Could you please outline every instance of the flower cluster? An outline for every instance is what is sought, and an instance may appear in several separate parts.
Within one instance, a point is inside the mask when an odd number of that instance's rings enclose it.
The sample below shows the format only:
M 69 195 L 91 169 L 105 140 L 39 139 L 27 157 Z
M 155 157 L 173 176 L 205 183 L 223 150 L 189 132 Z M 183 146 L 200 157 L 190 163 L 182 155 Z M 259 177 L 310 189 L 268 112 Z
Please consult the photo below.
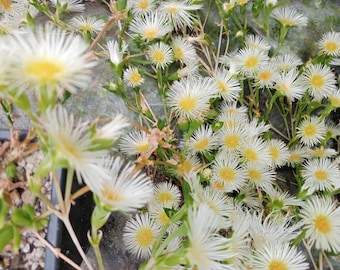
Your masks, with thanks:
M 64 12 L 83 12 L 84 4 L 79 1 L 52 1 L 55 13 L 45 4 L 34 0 L 24 7 L 13 8 L 25 13 L 34 22 L 33 8 L 45 14 L 54 24 L 31 28 L 20 21 L 17 26 L 3 31 L 1 39 L 0 96 L 11 101 L 29 116 L 45 157 L 30 180 L 30 187 L 41 200 L 48 201 L 40 191 L 41 179 L 50 172 L 62 168 L 68 168 L 68 181 L 72 181 L 73 174 L 87 186 L 78 195 L 89 190 L 93 192 L 96 205 L 92 215 L 89 237 L 96 254 L 99 269 L 104 269 L 100 251 L 101 229 L 112 211 L 133 212 L 123 230 L 123 242 L 127 250 L 144 261 L 140 269 L 311 269 L 323 269 L 323 261 L 331 267 L 330 257 L 340 253 L 340 208 L 336 198 L 340 191 L 339 144 L 340 126 L 334 118 L 340 105 L 340 91 L 335 68 L 340 65 L 340 32 L 326 32 L 314 40 L 315 51 L 306 62 L 295 52 L 283 50 L 290 29 L 307 27 L 309 19 L 292 6 L 276 1 L 205 1 L 183 0 L 143 0 L 111 1 L 108 5 L 113 16 L 106 19 L 76 15 L 68 21 L 61 19 Z M 76 120 L 61 104 L 68 96 L 85 88 L 100 57 L 105 58 L 105 64 L 112 69 L 112 78 L 103 87 L 122 100 L 136 115 L 136 121 L 121 115 L 93 121 Z M 71 184 L 67 184 L 65 192 L 60 190 L 59 206 L 48 205 L 69 228 L 68 215 L 72 199 Z M 219 24 L 206 24 L 205 10 L 217 10 Z M 3 19 L 14 14 L 4 0 L 1 4 Z M 148 98 L 149 91 L 161 101 L 160 109 Z M 250 20 L 261 29 L 262 36 L 246 23 Z M 104 36 L 113 26 L 118 36 Z M 29 93 L 36 100 L 37 110 L 31 106 Z M 91 268 L 91 264 L 80 251 L 86 264 Z M 319 251 L 319 259 L 315 260 L 314 250 Z

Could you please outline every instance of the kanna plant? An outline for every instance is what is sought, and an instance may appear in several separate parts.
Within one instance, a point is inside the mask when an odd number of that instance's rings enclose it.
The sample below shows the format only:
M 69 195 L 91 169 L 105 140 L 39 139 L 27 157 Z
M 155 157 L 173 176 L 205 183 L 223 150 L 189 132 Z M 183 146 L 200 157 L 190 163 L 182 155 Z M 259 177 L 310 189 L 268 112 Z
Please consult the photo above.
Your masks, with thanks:
M 108 18 L 87 18 L 75 15 L 68 21 L 64 13 L 81 12 L 85 5 L 77 1 L 57 1 L 52 9 L 47 2 L 33 1 L 28 4 L 46 15 L 50 21 L 44 26 L 34 25 L 33 12 L 25 11 L 31 23 L 26 26 L 20 23 L 15 30 L 5 31 L 1 41 L 1 88 L 2 106 L 9 113 L 8 101 L 22 109 L 31 120 L 33 132 L 45 157 L 29 180 L 30 190 L 50 208 L 38 218 L 27 205 L 19 209 L 14 207 L 2 196 L 0 215 L 1 235 L 11 233 L 0 244 L 1 249 L 13 238 L 18 248 L 18 232 L 23 227 L 38 230 L 50 214 L 55 214 L 63 221 L 88 268 L 104 269 L 100 248 L 104 225 L 113 211 L 132 212 L 123 232 L 123 241 L 128 251 L 142 260 L 141 269 L 311 269 L 322 269 L 326 263 L 332 269 L 331 259 L 340 253 L 339 236 L 338 199 L 340 175 L 338 146 L 340 131 L 338 122 L 333 120 L 340 105 L 339 84 L 335 69 L 340 64 L 340 34 L 335 31 L 326 33 L 313 41 L 315 50 L 305 62 L 295 52 L 283 50 L 291 29 L 307 27 L 308 17 L 292 6 L 280 1 L 208 1 L 190 0 L 144 1 L 136 0 L 107 2 L 112 15 Z M 127 108 L 135 113 L 135 121 L 130 121 L 120 115 L 93 121 L 83 121 L 68 113 L 62 104 L 69 96 L 87 86 L 99 58 L 103 58 L 112 70 L 112 78 L 103 87 L 125 102 Z M 92 215 L 89 239 L 97 257 L 97 266 L 92 265 L 81 248 L 69 220 L 69 210 L 74 199 L 89 190 L 93 192 L 95 205 Z M 55 206 L 41 191 L 42 179 L 51 173 L 58 195 L 58 202 Z M 55 171 L 67 167 L 68 173 L 65 191 L 60 190 Z M 73 173 L 85 187 L 71 195 Z M 57 255 L 79 269 L 66 255 L 51 247 Z M 149 179 L 148 171 L 156 172 L 164 179 Z M 104 36 L 111 28 L 116 32 L 113 38 Z M 160 106 L 155 106 L 151 96 L 158 98 Z M 3 8 L 3 19 L 10 11 Z M 219 16 L 211 20 L 214 9 Z M 13 215 L 6 219 L 10 207 Z M 2 167 L 10 169 L 11 162 Z

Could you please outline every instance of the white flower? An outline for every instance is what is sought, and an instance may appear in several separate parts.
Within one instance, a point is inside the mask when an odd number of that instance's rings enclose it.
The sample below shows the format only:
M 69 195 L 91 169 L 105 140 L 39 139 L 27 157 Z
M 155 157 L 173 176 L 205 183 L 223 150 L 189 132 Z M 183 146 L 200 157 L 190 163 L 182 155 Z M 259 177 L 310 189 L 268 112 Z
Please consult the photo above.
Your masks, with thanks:
M 123 75 L 123 79 L 127 84 L 128 86 L 135 87 L 140 86 L 144 81 L 144 79 L 140 73 L 138 69 L 139 68 L 129 66 L 124 72 Z
M 243 48 L 235 55 L 233 59 L 235 62 L 237 70 L 243 75 L 252 75 L 259 71 L 260 68 L 268 62 L 269 58 L 267 54 L 262 50 L 260 50 L 256 48 Z
M 306 91 L 306 89 L 302 86 L 301 82 L 298 77 L 298 72 L 296 69 L 292 69 L 286 73 L 278 73 L 275 79 L 275 89 L 279 91 L 282 95 L 286 96 L 290 101 L 294 101 L 295 99 L 300 100 L 303 95 Z
M 114 141 L 118 139 L 124 132 L 124 129 L 128 127 L 130 125 L 126 118 L 125 119 L 122 115 L 118 114 L 117 116 L 113 117 L 111 121 L 108 123 L 96 129 L 96 132 L 94 136 L 94 139 L 105 139 Z
M 138 209 L 146 205 L 152 197 L 153 191 L 153 186 L 151 181 L 145 174 L 135 170 L 135 166 L 130 162 L 126 162 L 119 157 L 108 157 L 104 163 L 104 170 L 110 177 L 105 179 L 98 177 L 96 177 L 90 180 L 87 178 L 86 183 L 94 194 L 96 194 L 101 204 L 112 211 L 119 211 L 130 212 Z
M 147 39 L 145 40 L 150 41 L 157 38 L 160 38 L 171 32 L 172 28 L 168 21 L 166 17 L 161 15 L 157 12 L 154 12 L 140 17 L 138 16 L 134 18 L 130 25 L 130 26 L 129 30 L 133 32 L 133 36 L 138 37 L 136 36 L 141 36 L 142 39 Z
M 120 46 L 117 40 L 111 40 L 107 42 L 107 48 L 109 52 L 110 60 L 114 65 L 118 66 L 123 60 L 123 58 L 124 54 L 128 48 L 128 46 L 125 42 L 124 40 Z
M 197 63 L 197 59 L 196 52 L 194 46 L 190 43 L 184 37 L 178 36 L 176 36 L 172 38 L 172 47 L 175 59 L 180 61 L 180 62 L 185 64 L 189 66 L 191 66 Z
M 337 90 L 336 85 L 336 81 L 334 73 L 331 71 L 330 67 L 319 64 L 309 66 L 307 70 L 302 74 L 302 82 L 306 88 L 308 88 L 311 95 L 316 101 L 320 101 L 324 98 L 329 97 L 333 92 Z
M 252 265 L 253 269 L 276 269 L 299 270 L 305 270 L 309 269 L 309 265 L 306 261 L 306 258 L 301 251 L 298 251 L 296 247 L 292 247 L 288 244 L 290 243 L 271 242 L 264 247 L 256 251 L 253 257 Z
M 286 164 L 288 160 L 289 155 L 289 151 L 287 145 L 282 141 L 278 139 L 273 139 L 266 141 L 267 145 L 268 145 L 269 153 L 271 160 L 271 166 L 276 167 L 280 167 Z
M 298 13 L 298 11 L 293 8 L 287 6 L 285 7 L 279 7 L 274 9 L 270 15 L 275 19 L 281 23 L 283 27 L 302 26 L 306 26 L 308 22 L 308 18 L 302 14 Z
M 105 25 L 105 24 L 104 20 L 96 18 L 97 17 L 91 16 L 86 17 L 82 16 L 76 16 L 71 19 L 69 23 L 76 31 L 86 32 L 93 33 L 97 33 L 101 31 Z
M 257 137 L 246 140 L 243 140 L 241 145 L 238 151 L 241 156 L 242 161 L 246 163 L 250 163 L 259 165 L 264 164 L 270 164 L 271 159 L 270 157 L 269 150 L 267 145 L 261 138 Z
M 340 209 L 332 199 L 331 197 L 321 197 L 313 196 L 308 200 L 300 211 L 300 215 L 304 224 L 304 229 L 306 229 L 306 238 L 308 239 L 308 243 L 311 245 L 315 244 L 315 248 L 327 251 L 331 251 L 336 253 L 340 252 Z
M 161 3 L 159 7 L 160 13 L 167 17 L 169 21 L 171 21 L 174 26 L 174 28 L 179 29 L 183 29 L 186 27 L 193 27 L 194 22 L 196 21 L 194 16 L 189 12 L 191 11 L 195 11 L 201 9 L 202 5 L 198 4 L 192 4 L 190 0 L 166 0 Z
M 331 161 L 330 159 L 326 158 L 316 159 L 309 160 L 303 165 L 301 174 L 305 181 L 301 189 L 307 189 L 308 194 L 311 194 L 316 191 L 331 191 L 335 189 L 340 187 L 340 171 L 336 164 Z
M 247 35 L 245 38 L 245 46 L 249 48 L 253 48 L 267 52 L 269 51 L 271 47 L 267 41 L 263 38 L 257 35 Z
M 67 4 L 66 11 L 71 12 L 84 12 L 85 10 L 85 5 L 82 0 L 51 0 L 51 3 L 55 6 L 53 7 L 57 7 L 57 3 L 58 3 L 62 6 Z
M 216 96 L 217 90 L 212 81 L 208 79 L 202 77 L 198 77 L 187 77 L 173 83 L 170 88 L 168 92 L 167 103 L 170 107 L 173 112 L 179 117 L 187 118 L 192 119 L 198 119 L 208 110 L 210 105 L 209 100 Z
M 199 269 L 211 270 L 222 269 L 231 269 L 228 265 L 220 263 L 236 255 L 230 251 L 228 253 L 228 244 L 230 240 L 221 236 L 216 233 L 219 226 L 219 219 L 206 204 L 202 204 L 199 208 L 190 208 L 188 211 L 188 218 L 189 228 L 188 237 L 189 243 L 186 254 L 186 257 L 192 267 L 196 266 Z
M 46 115 L 43 116 L 41 120 L 41 128 L 48 134 L 47 141 L 43 141 L 47 149 L 49 149 L 47 160 L 50 156 L 54 165 L 63 164 L 69 168 L 75 170 L 79 183 L 83 180 L 88 184 L 93 181 L 105 180 L 109 178 L 108 173 L 103 168 L 102 157 L 107 155 L 107 150 L 97 150 L 93 149 L 98 145 L 94 145 L 92 138 L 89 136 L 87 123 L 75 123 L 73 115 L 68 113 L 62 106 L 56 106 L 55 108 L 47 110 Z
M 271 188 L 275 181 L 276 172 L 265 164 L 260 164 L 262 165 L 248 163 L 244 168 L 246 176 L 246 177 L 250 182 L 251 184 L 257 188 L 261 188 L 266 191 L 266 190 Z
M 209 125 L 203 125 L 196 129 L 192 135 L 189 140 L 188 149 L 190 151 L 194 153 L 199 153 L 203 152 L 208 151 L 208 152 L 215 148 L 217 144 L 217 139 L 212 130 L 211 126 Z
M 151 150 L 152 146 L 149 140 L 149 138 L 148 134 L 144 131 L 138 129 L 138 130 L 133 131 L 126 135 L 122 137 L 119 145 L 122 152 L 123 152 L 129 156 L 138 154 L 147 153 Z
M 153 245 L 157 238 L 160 232 L 160 227 L 156 224 L 154 220 L 152 220 L 148 214 L 136 214 L 134 218 L 130 218 L 127 222 L 124 228 L 123 235 L 123 240 L 126 247 L 131 253 L 135 254 L 138 258 L 145 259 L 149 258 L 151 254 L 151 250 Z
M 324 33 L 320 40 L 318 41 L 318 45 L 320 49 L 324 54 L 332 56 L 339 57 L 340 55 L 340 33 L 338 32 L 333 31 L 331 32 Z
M 13 81 L 13 88 L 20 89 L 18 95 L 21 91 L 30 90 L 35 90 L 39 96 L 41 91 L 48 92 L 43 95 L 52 96 L 57 95 L 61 96 L 65 90 L 74 93 L 78 88 L 82 89 L 88 87 L 90 79 L 91 69 L 96 63 L 90 60 L 91 53 L 87 51 L 87 45 L 80 36 L 70 35 L 65 31 L 46 25 L 46 27 L 39 27 L 36 33 L 29 30 L 27 34 L 14 36 L 9 38 L 9 43 L 11 47 L 11 51 L 12 63 L 9 76 Z
M 168 182 L 160 182 L 162 183 L 157 183 L 154 187 L 153 201 L 164 208 L 169 208 L 178 209 L 181 199 L 181 193 L 178 187 Z
M 297 67 L 302 65 L 303 63 L 300 58 L 299 58 L 292 54 L 282 54 L 284 55 L 279 55 L 272 58 L 270 62 L 274 65 L 275 65 L 278 70 L 278 71 L 287 72 L 288 72 L 293 69 L 297 68 Z
M 141 15 L 150 13 L 156 10 L 156 1 L 154 0 L 129 0 L 132 2 L 131 9 L 134 16 L 141 16 Z
M 147 51 L 148 56 L 153 64 L 158 68 L 162 68 L 163 69 L 170 64 L 173 60 L 173 52 L 170 46 L 163 42 L 159 42 L 154 44 L 150 45 Z
M 326 135 L 327 130 L 324 121 L 315 116 L 313 116 L 305 119 L 301 121 L 302 122 L 298 124 L 296 136 L 300 139 L 302 143 L 308 146 L 314 146 L 321 142 L 324 139 Z
M 218 90 L 218 94 L 226 101 L 229 102 L 237 100 L 241 91 L 240 82 L 234 78 L 233 78 L 232 74 L 227 71 L 228 70 L 218 69 L 214 74 L 212 78 L 215 83 Z

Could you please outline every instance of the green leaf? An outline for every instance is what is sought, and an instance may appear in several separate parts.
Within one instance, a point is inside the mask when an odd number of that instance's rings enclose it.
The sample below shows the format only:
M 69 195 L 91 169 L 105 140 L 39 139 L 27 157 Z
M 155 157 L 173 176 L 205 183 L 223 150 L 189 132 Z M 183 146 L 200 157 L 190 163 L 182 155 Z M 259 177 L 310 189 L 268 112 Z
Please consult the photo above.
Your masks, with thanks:
M 12 225 L 7 225 L 0 229 L 0 253 L 8 243 L 12 240 L 13 236 L 13 229 Z
M 19 208 L 14 209 L 11 217 L 13 224 L 27 228 L 34 228 L 34 224 L 35 224 L 34 220 L 35 218 L 34 211 L 33 207 L 29 205 L 25 205 L 22 209 L 17 209 Z
M 13 248 L 15 252 L 18 252 L 20 247 L 21 239 L 21 235 L 20 230 L 16 227 L 14 226 L 12 227 L 13 231 Z
M 8 212 L 9 207 L 8 204 L 3 197 L 4 196 L 1 196 L 0 205 L 0 228 L 4 226 Z

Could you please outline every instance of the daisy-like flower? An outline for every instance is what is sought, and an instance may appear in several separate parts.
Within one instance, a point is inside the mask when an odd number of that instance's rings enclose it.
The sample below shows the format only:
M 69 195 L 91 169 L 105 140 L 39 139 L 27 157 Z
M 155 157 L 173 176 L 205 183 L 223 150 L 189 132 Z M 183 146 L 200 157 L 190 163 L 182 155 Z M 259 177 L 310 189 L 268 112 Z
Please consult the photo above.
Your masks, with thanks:
M 82 16 L 76 16 L 71 19 L 69 23 L 70 23 L 71 27 L 77 31 L 87 33 L 85 32 L 93 33 L 97 33 L 101 31 L 105 25 L 105 24 L 104 20 L 96 18 L 97 17 L 91 16 L 86 17 Z
M 330 104 L 334 107 L 336 108 L 340 108 L 340 89 L 338 89 L 332 93 L 329 97 Z
M 310 148 L 300 145 L 298 145 L 290 149 L 288 159 L 288 165 L 292 167 L 295 167 L 295 164 L 300 164 L 306 159 L 310 157 L 311 157 Z
M 170 46 L 166 44 L 163 42 L 160 42 L 150 45 L 147 51 L 149 58 L 156 67 L 157 68 L 161 68 L 163 69 L 170 64 L 173 60 L 173 52 Z
M 310 245 L 316 244 L 315 245 L 316 248 L 326 251 L 331 251 L 336 253 L 340 252 L 340 238 L 338 237 L 340 234 L 340 209 L 332 199 L 331 197 L 320 197 L 314 196 L 307 200 L 300 212 L 300 215 L 304 224 L 304 229 L 306 229 L 306 237 Z
M 213 188 L 227 192 L 230 192 L 238 190 L 246 183 L 245 173 L 243 169 L 239 165 L 238 159 L 234 155 L 221 153 L 216 156 L 212 166 L 212 170 L 213 174 L 211 180 Z
M 328 32 L 324 34 L 318 42 L 319 49 L 325 54 L 331 56 L 335 57 L 339 57 L 340 55 L 340 33 L 332 31 L 333 32 Z
M 248 139 L 249 138 L 247 132 L 247 131 L 244 127 L 244 126 L 239 123 L 236 123 L 236 126 L 233 126 L 220 129 L 217 133 L 217 137 L 220 144 L 221 149 L 226 151 L 229 152 L 234 152 L 238 150 L 241 146 L 243 141 Z
M 256 137 L 260 136 L 264 133 L 270 130 L 270 125 L 254 117 L 249 123 L 243 123 L 244 126 L 247 131 L 248 137 Z
M 130 26 L 129 30 L 133 32 L 135 37 L 139 36 L 143 39 L 150 41 L 157 38 L 161 38 L 167 34 L 172 31 L 172 28 L 168 21 L 166 17 L 161 15 L 157 12 L 153 12 L 142 16 L 136 16 L 131 23 Z
M 82 0 L 51 0 L 51 4 L 52 3 L 54 7 L 57 7 L 57 3 L 61 5 L 62 6 L 66 5 L 66 7 L 65 11 L 72 12 L 84 12 L 85 10 L 85 5 Z
M 119 144 L 121 151 L 128 155 L 128 156 L 148 153 L 151 149 L 152 145 L 149 140 L 148 134 L 144 131 L 138 129 L 138 130 L 133 131 L 126 135 L 122 137 Z
M 229 102 L 237 100 L 242 89 L 241 89 L 239 81 L 234 78 L 233 77 L 227 70 L 219 69 L 221 70 L 217 70 L 213 76 L 213 80 L 216 84 L 218 91 L 219 96 L 220 96 L 227 102 Z
M 273 139 L 266 141 L 267 145 L 268 145 L 269 153 L 271 160 L 271 166 L 275 167 L 274 168 L 283 166 L 287 163 L 289 155 L 289 150 L 286 144 L 282 141 L 278 139 Z
M 259 71 L 260 67 L 264 65 L 268 62 L 269 59 L 267 54 L 263 51 L 255 48 L 243 48 L 234 56 L 234 60 L 236 65 L 236 69 L 243 75 L 247 76 L 248 75 L 252 75 Z
M 47 96 L 55 96 L 55 94 L 61 96 L 65 90 L 74 93 L 78 88 L 82 89 L 87 87 L 91 77 L 91 69 L 96 63 L 90 60 L 91 53 L 87 52 L 87 45 L 80 36 L 69 35 L 63 30 L 46 25 L 47 26 L 38 28 L 36 33 L 29 30 L 27 34 L 9 37 L 9 42 L 11 49 L 12 64 L 9 71 L 9 77 L 13 82 L 13 88 L 19 88 L 19 92 L 27 89 L 37 91 L 39 96 L 41 91 L 47 91 Z
M 240 189 L 237 195 L 236 200 L 241 204 L 251 209 L 257 209 L 261 206 L 258 195 L 258 191 L 253 187 L 255 186 L 248 185 L 246 184 Z
M 265 87 L 270 88 L 274 85 L 274 82 L 277 75 L 276 76 L 277 71 L 276 66 L 272 63 L 270 62 L 266 65 L 264 65 L 260 67 L 258 71 L 254 74 L 255 84 L 253 85 L 263 88 Z
M 311 154 L 313 157 L 322 158 L 332 157 L 337 155 L 338 153 L 335 149 L 331 148 L 325 148 L 321 146 L 322 147 L 312 149 L 310 150 Z
M 309 265 L 306 261 L 306 257 L 302 253 L 302 252 L 297 250 L 297 248 L 293 246 L 292 247 L 288 244 L 290 243 L 271 242 L 261 249 L 257 250 L 253 256 L 252 265 L 252 269 L 260 269 L 293 270 L 305 270 L 309 269 Z
M 128 48 L 128 45 L 123 40 L 121 47 L 120 46 L 117 40 L 111 40 L 107 42 L 107 48 L 109 52 L 110 61 L 115 65 L 118 66 L 123 60 L 123 59 L 124 54 Z
M 244 169 L 245 171 L 246 177 L 250 182 L 253 185 L 257 188 L 260 188 L 266 191 L 268 189 L 274 184 L 275 180 L 276 172 L 271 168 L 267 166 L 263 165 L 262 166 L 257 164 L 247 164 Z
M 172 38 L 172 47 L 174 54 L 174 58 L 182 63 L 187 64 L 185 65 L 191 66 L 197 63 L 197 60 L 196 51 L 193 45 L 187 41 L 188 40 L 183 37 L 179 36 L 176 36 Z
M 108 123 L 96 129 L 95 136 L 94 134 L 93 139 L 105 140 L 109 140 L 113 142 L 114 142 L 124 133 L 124 129 L 128 127 L 130 125 L 126 118 L 119 114 L 112 118 L 112 120 Z
M 46 149 L 50 149 L 45 159 L 42 164 L 48 163 L 57 164 L 64 164 L 67 168 L 72 168 L 75 170 L 79 183 L 82 179 L 87 183 L 91 182 L 95 179 L 109 179 L 110 177 L 107 171 L 103 167 L 101 160 L 101 158 L 107 154 L 107 150 L 93 150 L 94 146 L 92 138 L 90 138 L 87 123 L 75 123 L 73 115 L 68 113 L 62 106 L 57 106 L 52 109 L 48 109 L 41 120 L 41 128 L 49 135 L 44 142 L 46 145 Z
M 109 157 L 104 164 L 104 170 L 106 170 L 110 176 L 110 178 L 101 179 L 97 177 L 90 180 L 85 181 L 93 193 L 97 195 L 101 203 L 108 209 L 112 211 L 118 211 L 130 212 L 145 206 L 152 197 L 153 191 L 153 187 L 152 183 L 146 175 L 135 170 L 135 166 L 130 162 L 127 163 L 119 157 Z
M 204 204 L 208 205 L 214 214 L 218 217 L 219 223 L 220 228 L 223 229 L 231 226 L 231 223 L 227 218 L 229 212 L 232 211 L 233 207 L 231 200 L 228 200 L 228 199 L 224 192 L 216 190 L 215 190 L 209 186 L 207 186 L 203 191 L 202 193 L 192 193 L 192 194 L 195 204 L 198 208 L 203 204 Z
M 214 149 L 217 145 L 217 139 L 215 134 L 214 134 L 210 125 L 203 125 L 198 128 L 197 128 L 189 139 L 188 150 L 193 153 L 199 153 L 207 151 L 208 152 Z
M 186 253 L 186 257 L 192 267 L 196 267 L 199 269 L 211 270 L 220 269 L 231 269 L 228 265 L 223 264 L 220 262 L 226 261 L 233 256 L 236 256 L 232 252 L 228 252 L 228 244 L 230 240 L 221 236 L 216 233 L 219 226 L 219 221 L 217 216 L 212 211 L 208 205 L 203 204 L 198 208 L 190 208 L 188 211 L 188 217 L 189 229 L 188 236 L 189 244 Z
M 220 114 L 225 114 L 226 116 L 230 116 L 234 118 L 240 119 L 241 122 L 245 121 L 248 122 L 248 117 L 247 112 L 248 114 L 248 108 L 244 106 L 238 106 L 237 102 L 229 102 L 223 101 L 221 104 L 219 111 L 220 111 Z
M 217 90 L 212 81 L 209 79 L 201 77 L 187 77 L 173 83 L 170 88 L 168 92 L 167 103 L 170 107 L 173 113 L 180 118 L 197 119 L 201 118 L 204 113 L 207 112 L 210 106 L 209 100 L 216 96 Z
M 251 225 L 248 230 L 253 240 L 253 244 L 254 248 L 258 250 L 263 248 L 270 243 L 289 243 L 297 237 L 300 233 L 301 228 L 304 224 L 302 222 L 294 223 L 291 216 L 287 215 L 278 215 L 274 212 L 269 213 L 265 218 L 263 210 L 262 212 L 254 212 L 251 216 Z
M 290 101 L 294 101 L 295 99 L 299 100 L 302 97 L 306 90 L 302 85 L 300 80 L 298 76 L 298 72 L 296 69 L 292 69 L 286 73 L 278 73 L 275 79 L 276 84 L 275 85 L 275 89 L 279 91 L 282 95 L 286 96 Z
M 270 206 L 271 206 L 273 211 L 278 210 L 282 210 L 286 211 L 288 210 L 290 206 L 301 206 L 303 205 L 303 201 L 289 194 L 288 191 L 284 192 L 280 191 L 276 188 L 272 186 L 266 189 L 266 191 L 267 195 L 268 193 Z
M 138 258 L 145 259 L 149 258 L 151 254 L 151 250 L 153 245 L 157 238 L 160 232 L 160 228 L 155 221 L 150 218 L 149 214 L 136 214 L 135 217 L 130 218 L 127 222 L 124 228 L 123 235 L 123 240 L 126 247 L 131 253 L 135 254 Z
M 179 163 L 178 162 L 177 168 L 174 173 L 180 176 L 183 176 L 193 171 L 197 171 L 199 168 L 201 164 L 200 161 L 197 156 L 189 155 L 184 159 L 184 160 Z
M 194 11 L 201 9 L 202 5 L 198 4 L 192 4 L 190 0 L 166 0 L 168 1 L 163 1 L 159 7 L 160 13 L 167 17 L 169 21 L 171 21 L 175 29 L 183 29 L 186 27 L 192 27 L 194 23 L 196 20 L 194 16 L 189 12 Z
M 140 73 L 138 69 L 139 68 L 129 66 L 124 72 L 123 74 L 123 78 L 124 82 L 126 82 L 128 86 L 135 87 L 140 86 L 144 81 L 144 79 Z
M 271 160 L 268 147 L 266 143 L 260 138 L 255 138 L 247 140 L 243 140 L 243 141 L 238 151 L 241 157 L 241 160 L 246 163 L 261 164 L 270 164 Z
M 169 208 L 178 209 L 181 199 L 181 193 L 178 187 L 168 182 L 161 182 L 163 183 L 159 183 L 154 186 L 154 192 L 153 199 L 155 203 L 165 208 Z
M 273 63 L 279 71 L 284 72 L 288 72 L 293 69 L 296 69 L 297 67 L 302 65 L 303 63 L 301 60 L 301 59 L 294 55 L 290 54 L 282 54 L 284 55 L 279 55 L 272 58 L 271 59 L 271 63 Z
M 293 8 L 289 7 L 285 6 L 287 7 L 283 7 L 275 8 L 270 15 L 272 17 L 276 20 L 280 22 L 283 27 L 303 26 L 307 26 L 308 21 L 307 17 L 301 14 L 296 10 Z
M 141 15 L 150 13 L 156 9 L 156 1 L 154 0 L 132 0 L 131 10 L 134 15 L 137 16 L 141 16 Z
M 314 116 L 304 119 L 299 125 L 298 124 L 296 136 L 300 139 L 302 143 L 310 147 L 316 145 L 321 142 L 320 141 L 324 139 L 327 131 L 327 129 L 324 121 L 315 116 Z
M 305 181 L 302 188 L 307 190 L 307 192 L 309 195 L 317 191 L 331 191 L 335 189 L 340 187 L 340 171 L 336 164 L 331 161 L 330 159 L 326 158 L 319 159 L 315 159 L 309 160 L 303 165 L 302 172 L 302 176 Z
M 271 47 L 267 41 L 263 38 L 257 35 L 247 35 L 245 38 L 245 46 L 249 48 L 253 48 L 267 52 L 269 51 Z
M 336 81 L 334 73 L 331 71 L 330 67 L 320 64 L 312 65 L 303 73 L 302 78 L 302 82 L 305 86 L 305 87 L 309 89 L 309 92 L 313 98 L 317 101 L 321 101 L 323 97 L 324 99 L 330 96 L 336 89 Z

